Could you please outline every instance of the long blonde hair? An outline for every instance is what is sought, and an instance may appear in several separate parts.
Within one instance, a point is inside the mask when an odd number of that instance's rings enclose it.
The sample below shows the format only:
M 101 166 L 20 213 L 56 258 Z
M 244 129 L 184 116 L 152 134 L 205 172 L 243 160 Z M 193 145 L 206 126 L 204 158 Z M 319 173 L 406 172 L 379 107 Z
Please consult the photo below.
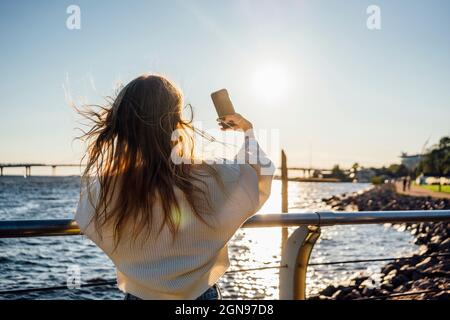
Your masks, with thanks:
M 195 171 L 196 166 L 187 163 L 175 164 L 171 159 L 172 149 L 178 144 L 182 144 L 181 153 L 190 152 L 181 156 L 194 158 L 194 147 L 192 119 L 186 120 L 182 119 L 183 96 L 180 90 L 166 78 L 158 75 L 143 75 L 133 80 L 122 89 L 114 100 L 107 106 L 99 106 L 99 110 L 88 109 L 80 112 L 92 122 L 92 126 L 81 138 L 89 142 L 85 156 L 87 163 L 83 176 L 83 181 L 88 181 L 91 176 L 99 177 L 100 191 L 93 218 L 97 230 L 101 235 L 101 227 L 112 222 L 115 248 L 122 238 L 124 229 L 128 222 L 133 222 L 132 236 L 135 240 L 139 234 L 151 230 L 153 217 L 152 210 L 154 205 L 158 200 L 164 214 L 163 223 L 159 229 L 159 233 L 166 224 L 174 236 L 177 234 L 179 218 L 173 214 L 181 215 L 179 203 L 174 188 L 179 188 L 184 194 L 195 215 L 205 222 L 198 207 L 198 203 L 204 203 L 205 198 L 210 203 L 204 188 L 200 188 L 196 181 L 203 182 Z M 203 168 L 221 182 L 216 170 L 212 166 L 202 163 Z M 172 134 L 175 130 L 185 132 L 181 139 L 173 141 Z

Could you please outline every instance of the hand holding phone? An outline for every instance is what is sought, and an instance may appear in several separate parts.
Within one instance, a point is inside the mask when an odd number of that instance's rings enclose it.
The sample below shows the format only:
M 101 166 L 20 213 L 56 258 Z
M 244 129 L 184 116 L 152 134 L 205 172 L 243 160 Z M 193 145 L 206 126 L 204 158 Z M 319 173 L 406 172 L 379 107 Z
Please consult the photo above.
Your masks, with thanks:
M 232 103 L 227 90 L 223 89 L 210 94 L 219 117 L 217 120 L 221 126 L 221 130 L 237 130 L 246 131 L 252 128 L 252 124 L 246 119 L 239 114 L 235 112 L 234 107 Z
M 223 117 L 230 115 L 235 114 L 235 111 L 227 90 L 225 88 L 220 90 L 212 93 L 211 96 L 219 118 L 217 120 L 222 130 L 225 130 L 233 127 L 233 124 L 230 122 L 223 121 Z
M 223 89 L 210 94 L 219 117 L 217 120 L 222 130 L 229 130 L 227 129 L 246 131 L 252 128 L 252 125 L 249 121 L 239 114 L 235 112 L 234 107 L 232 103 L 227 90 Z
M 221 130 L 234 130 L 243 131 L 245 132 L 253 128 L 252 123 L 245 118 L 241 115 L 237 113 L 233 113 L 235 114 L 225 116 L 217 119 L 218 123 L 224 123 L 228 125 L 227 127 L 222 126 Z

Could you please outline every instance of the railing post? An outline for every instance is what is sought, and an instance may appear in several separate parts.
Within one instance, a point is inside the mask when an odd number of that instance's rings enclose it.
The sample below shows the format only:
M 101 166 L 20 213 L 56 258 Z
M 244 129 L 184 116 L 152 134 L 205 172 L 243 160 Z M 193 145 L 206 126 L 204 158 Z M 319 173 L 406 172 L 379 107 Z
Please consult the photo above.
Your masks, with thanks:
M 282 189 L 281 193 L 282 199 L 282 205 L 281 212 L 284 213 L 288 213 L 288 177 L 287 158 L 285 153 L 283 149 L 281 152 L 281 175 Z M 284 250 L 288 237 L 288 228 L 284 227 L 283 227 L 281 231 L 282 232 L 281 247 L 282 251 Z
M 309 260 L 313 247 L 320 235 L 320 228 L 316 226 L 303 226 L 296 229 L 288 239 L 286 246 L 282 253 L 281 265 L 286 267 L 280 269 L 279 282 L 279 296 L 280 300 L 306 300 L 306 277 Z

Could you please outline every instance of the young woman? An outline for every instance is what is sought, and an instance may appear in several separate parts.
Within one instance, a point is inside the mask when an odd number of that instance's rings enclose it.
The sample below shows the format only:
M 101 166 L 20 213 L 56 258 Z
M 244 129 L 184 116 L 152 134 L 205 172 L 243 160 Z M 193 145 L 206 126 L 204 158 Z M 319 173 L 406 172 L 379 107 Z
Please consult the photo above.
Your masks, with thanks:
M 239 156 L 233 164 L 211 163 L 194 158 L 192 132 L 196 132 L 189 121 L 182 120 L 182 93 L 166 78 L 155 75 L 145 75 L 137 78 L 124 87 L 109 106 L 85 114 L 94 124 L 84 137 L 88 140 L 87 166 L 82 179 L 82 189 L 75 217 L 83 233 L 101 248 L 116 265 L 118 288 L 126 293 L 125 299 L 220 299 L 221 295 L 216 282 L 226 271 L 229 266 L 227 243 L 241 225 L 261 207 L 270 194 L 273 166 L 254 140 L 251 123 L 238 114 L 219 119 L 221 123 L 229 123 L 228 129 L 243 131 L 247 141 Z M 271 168 L 262 174 L 262 163 Z M 248 159 L 255 159 L 256 154 L 259 162 L 251 163 Z

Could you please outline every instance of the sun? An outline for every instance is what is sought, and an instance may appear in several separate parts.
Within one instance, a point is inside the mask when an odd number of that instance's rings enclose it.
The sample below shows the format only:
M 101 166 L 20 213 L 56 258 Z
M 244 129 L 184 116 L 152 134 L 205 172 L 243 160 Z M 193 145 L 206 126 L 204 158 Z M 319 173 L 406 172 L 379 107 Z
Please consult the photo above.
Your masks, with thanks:
M 262 64 L 254 71 L 252 79 L 252 90 L 256 98 L 261 101 L 269 103 L 277 102 L 283 100 L 288 95 L 290 82 L 289 78 L 289 74 L 285 66 L 279 63 L 270 62 Z

